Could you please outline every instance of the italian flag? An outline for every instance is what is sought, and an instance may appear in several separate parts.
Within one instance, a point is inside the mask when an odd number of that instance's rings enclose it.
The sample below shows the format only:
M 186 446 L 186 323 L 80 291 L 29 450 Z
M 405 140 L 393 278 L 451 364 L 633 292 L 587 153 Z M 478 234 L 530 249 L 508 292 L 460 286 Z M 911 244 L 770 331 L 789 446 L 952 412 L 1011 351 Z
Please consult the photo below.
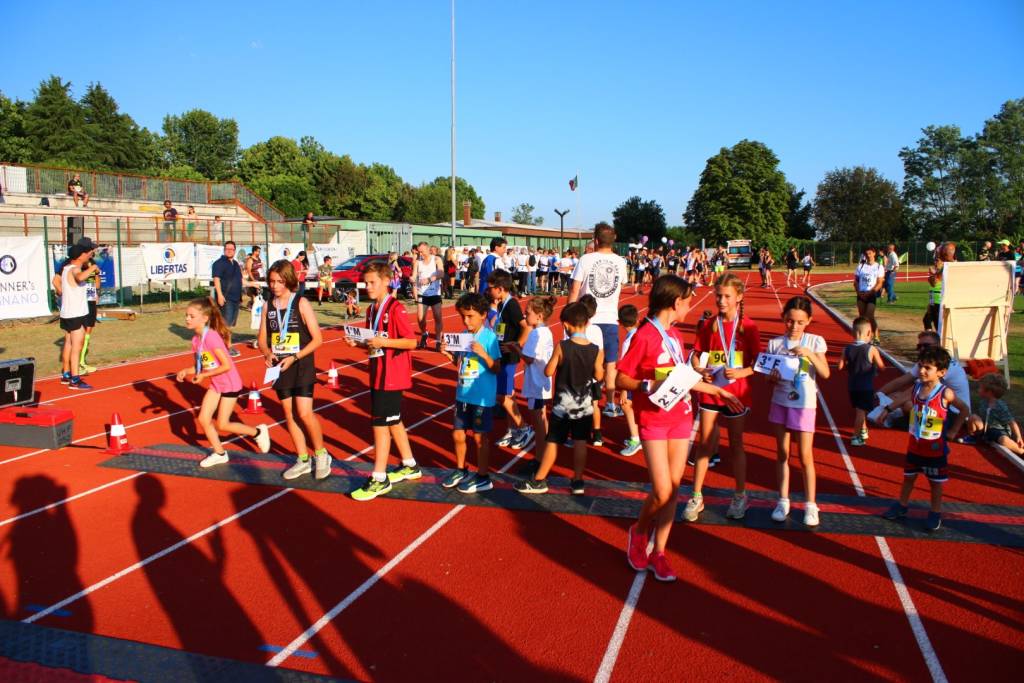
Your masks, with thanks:
M 578 185 L 578 176 L 574 176 L 574 178 L 570 179 L 569 182 L 569 186 L 571 191 L 575 191 L 577 189 Z

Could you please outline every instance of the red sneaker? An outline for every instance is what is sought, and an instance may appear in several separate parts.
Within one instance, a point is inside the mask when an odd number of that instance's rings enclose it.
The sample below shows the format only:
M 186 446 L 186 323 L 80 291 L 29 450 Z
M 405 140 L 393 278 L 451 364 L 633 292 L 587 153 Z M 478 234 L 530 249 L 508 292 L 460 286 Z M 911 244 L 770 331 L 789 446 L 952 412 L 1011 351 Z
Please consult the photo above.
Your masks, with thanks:
M 645 535 L 638 533 L 635 524 L 629 527 L 628 534 L 627 557 L 628 562 L 633 569 L 637 571 L 643 571 L 647 569 L 649 564 L 649 560 L 647 552 L 648 539 Z
M 677 580 L 677 575 L 669 564 L 664 552 L 655 552 L 649 557 L 650 566 L 655 578 L 660 581 L 667 582 L 672 582 Z

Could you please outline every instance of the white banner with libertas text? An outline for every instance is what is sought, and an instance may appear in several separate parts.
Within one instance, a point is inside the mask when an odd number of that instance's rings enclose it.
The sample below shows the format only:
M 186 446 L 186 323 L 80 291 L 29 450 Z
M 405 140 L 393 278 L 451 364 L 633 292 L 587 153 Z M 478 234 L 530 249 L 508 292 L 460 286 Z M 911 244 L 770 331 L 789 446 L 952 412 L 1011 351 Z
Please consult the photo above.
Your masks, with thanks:
M 146 276 L 148 280 L 164 282 L 174 280 L 196 278 L 195 257 L 195 244 L 191 242 L 175 242 L 173 243 L 145 243 L 141 245 Z
M 42 236 L 32 237 L 12 237 L 0 237 L 0 319 L 26 318 L 49 315 L 46 259 Z

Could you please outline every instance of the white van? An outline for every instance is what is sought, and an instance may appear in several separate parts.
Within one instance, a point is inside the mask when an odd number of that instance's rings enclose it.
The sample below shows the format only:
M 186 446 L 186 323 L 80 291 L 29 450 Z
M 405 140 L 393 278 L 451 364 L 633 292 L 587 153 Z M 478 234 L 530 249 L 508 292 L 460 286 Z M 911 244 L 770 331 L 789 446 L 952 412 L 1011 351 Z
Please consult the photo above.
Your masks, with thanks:
M 749 269 L 752 265 L 752 252 L 750 240 L 731 240 L 727 241 L 728 265 L 729 268 L 745 266 Z

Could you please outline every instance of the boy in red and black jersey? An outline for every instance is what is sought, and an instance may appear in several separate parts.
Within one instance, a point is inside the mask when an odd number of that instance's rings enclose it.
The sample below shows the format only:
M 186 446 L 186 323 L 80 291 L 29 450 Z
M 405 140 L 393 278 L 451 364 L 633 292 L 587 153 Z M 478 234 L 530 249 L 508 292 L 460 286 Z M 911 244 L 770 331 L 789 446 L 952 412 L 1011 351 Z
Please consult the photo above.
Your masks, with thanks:
M 366 343 L 369 354 L 369 377 L 375 452 L 373 473 L 362 487 L 352 492 L 352 498 L 358 501 L 367 501 L 390 491 L 393 483 L 422 477 L 422 473 L 413 455 L 401 416 L 402 392 L 412 388 L 412 351 L 416 346 L 416 336 L 403 305 L 387 292 L 391 273 L 388 265 L 375 263 L 367 266 L 364 276 L 367 294 L 373 303 L 367 308 L 367 327 L 375 333 Z M 392 439 L 397 447 L 402 460 L 401 466 L 390 472 L 386 470 Z M 349 340 L 351 347 L 357 342 Z

